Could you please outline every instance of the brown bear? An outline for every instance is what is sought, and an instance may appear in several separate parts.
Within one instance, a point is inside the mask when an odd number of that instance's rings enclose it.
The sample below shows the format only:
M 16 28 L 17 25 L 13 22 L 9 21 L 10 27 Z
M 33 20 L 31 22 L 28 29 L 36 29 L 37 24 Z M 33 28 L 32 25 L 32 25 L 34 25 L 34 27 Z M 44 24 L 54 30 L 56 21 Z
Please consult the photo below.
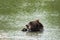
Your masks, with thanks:
M 37 20 L 29 22 L 26 26 L 26 28 L 23 28 L 22 31 L 39 31 L 43 30 L 43 25 L 38 21 L 40 20 Z

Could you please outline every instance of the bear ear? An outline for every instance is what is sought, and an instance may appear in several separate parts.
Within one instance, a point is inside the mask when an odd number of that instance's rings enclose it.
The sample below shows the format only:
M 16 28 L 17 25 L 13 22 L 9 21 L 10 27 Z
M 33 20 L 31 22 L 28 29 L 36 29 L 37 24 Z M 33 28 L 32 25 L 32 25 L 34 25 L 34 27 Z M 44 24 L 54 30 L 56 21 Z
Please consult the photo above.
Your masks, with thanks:
M 36 20 L 36 22 L 39 22 L 39 20 Z
M 31 24 L 32 24 L 32 22 L 28 23 Z

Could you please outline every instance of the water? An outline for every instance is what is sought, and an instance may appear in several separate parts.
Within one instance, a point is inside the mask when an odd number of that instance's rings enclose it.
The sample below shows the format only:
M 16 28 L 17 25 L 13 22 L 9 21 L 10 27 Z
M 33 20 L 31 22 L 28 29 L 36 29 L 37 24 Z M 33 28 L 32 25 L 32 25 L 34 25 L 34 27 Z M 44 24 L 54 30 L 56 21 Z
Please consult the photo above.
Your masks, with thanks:
M 60 0 L 0 0 L 0 40 L 60 40 Z M 43 25 L 44 27 L 44 31 L 42 33 L 38 32 L 22 32 L 21 29 L 24 28 L 27 23 L 33 20 L 37 20 L 35 19 L 39 19 L 39 20 Z

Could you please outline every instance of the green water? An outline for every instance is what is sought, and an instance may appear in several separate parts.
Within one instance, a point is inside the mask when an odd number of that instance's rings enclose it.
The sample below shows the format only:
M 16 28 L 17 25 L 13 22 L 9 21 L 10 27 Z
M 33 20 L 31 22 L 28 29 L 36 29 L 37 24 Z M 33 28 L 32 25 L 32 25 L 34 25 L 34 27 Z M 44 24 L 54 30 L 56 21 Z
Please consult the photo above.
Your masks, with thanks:
M 0 0 L 0 40 L 60 40 L 60 0 Z M 43 33 L 37 32 L 22 32 L 21 29 L 24 28 L 27 23 L 33 20 L 37 20 L 35 19 L 39 19 L 40 22 L 44 25 L 44 29 Z

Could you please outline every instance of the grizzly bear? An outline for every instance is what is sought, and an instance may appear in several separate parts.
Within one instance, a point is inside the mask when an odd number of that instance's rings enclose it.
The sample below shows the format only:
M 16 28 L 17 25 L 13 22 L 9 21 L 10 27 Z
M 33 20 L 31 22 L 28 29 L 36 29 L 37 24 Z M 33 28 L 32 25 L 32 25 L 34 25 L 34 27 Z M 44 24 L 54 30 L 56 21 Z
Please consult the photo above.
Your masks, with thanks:
M 30 32 L 35 31 L 33 32 L 38 31 L 44 30 L 43 29 L 43 25 L 38 21 L 40 20 L 37 20 L 29 22 L 26 26 L 26 28 L 23 28 L 22 31 L 32 31 Z

